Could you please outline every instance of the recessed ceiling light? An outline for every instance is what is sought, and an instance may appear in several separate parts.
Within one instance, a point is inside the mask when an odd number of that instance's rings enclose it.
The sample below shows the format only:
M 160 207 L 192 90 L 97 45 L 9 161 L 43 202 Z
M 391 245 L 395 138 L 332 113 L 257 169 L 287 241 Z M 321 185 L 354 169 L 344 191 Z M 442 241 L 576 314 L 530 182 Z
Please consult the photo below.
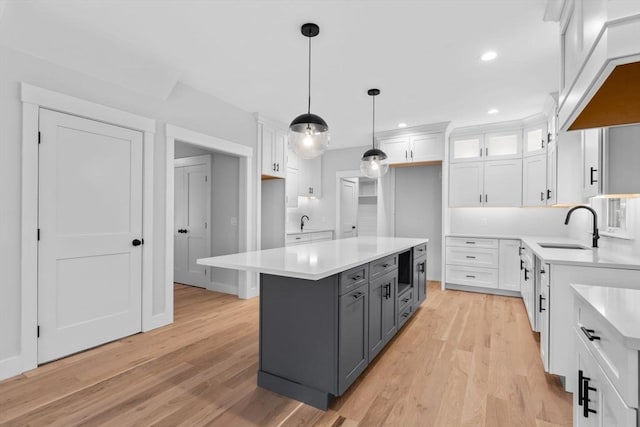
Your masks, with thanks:
M 400 123 L 396 126 L 399 128 L 403 128 L 407 127 L 407 124 L 403 122 L 401 123 Z
M 494 51 L 487 51 L 489 52 L 485 52 L 481 57 L 481 60 L 484 61 L 489 61 L 493 60 L 497 57 L 497 53 Z
M 493 108 L 487 111 L 489 112 L 486 113 L 491 114 L 496 114 L 500 111 L 497 109 Z

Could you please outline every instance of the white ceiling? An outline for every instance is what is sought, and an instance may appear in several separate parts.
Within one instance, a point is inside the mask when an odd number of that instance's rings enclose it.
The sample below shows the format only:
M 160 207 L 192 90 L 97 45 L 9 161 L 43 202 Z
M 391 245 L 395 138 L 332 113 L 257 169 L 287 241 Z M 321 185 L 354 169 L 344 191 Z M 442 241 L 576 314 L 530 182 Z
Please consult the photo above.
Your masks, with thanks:
M 122 66 L 117 73 L 102 73 L 101 79 L 113 75 L 116 82 L 125 85 L 137 81 L 148 91 L 156 87 L 157 96 L 166 97 L 176 79 L 250 112 L 258 112 L 287 124 L 295 116 L 306 111 L 307 39 L 300 34 L 300 24 L 313 21 L 320 26 L 320 35 L 312 41 L 312 112 L 323 116 L 332 130 L 332 149 L 367 144 L 371 135 L 371 100 L 365 90 L 377 86 L 382 92 L 376 101 L 377 130 L 395 129 L 400 121 L 410 126 L 452 120 L 454 127 L 523 118 L 541 111 L 546 94 L 557 90 L 559 62 L 558 24 L 542 22 L 546 0 L 429 0 L 417 1 L 299 0 L 295 1 L 95 0 L 8 1 L 0 25 L 5 44 L 51 60 L 79 68 L 91 61 L 94 70 L 112 70 L 114 63 L 133 56 L 158 70 L 154 75 L 122 76 Z M 499 58 L 486 64 L 478 59 L 485 50 L 496 50 Z M 487 115 L 489 108 L 499 108 L 500 114 Z M 73 49 L 64 48 L 73 40 Z

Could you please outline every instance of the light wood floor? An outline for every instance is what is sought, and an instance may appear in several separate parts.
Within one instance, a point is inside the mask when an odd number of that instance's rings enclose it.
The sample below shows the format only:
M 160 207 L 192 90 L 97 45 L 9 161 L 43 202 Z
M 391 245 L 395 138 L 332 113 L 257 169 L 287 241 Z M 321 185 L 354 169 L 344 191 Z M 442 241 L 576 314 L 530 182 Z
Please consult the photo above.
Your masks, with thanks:
M 439 283 L 429 283 L 428 299 L 401 331 L 354 385 L 325 412 L 256 387 L 258 340 L 258 300 L 241 301 L 231 296 L 179 285 L 175 289 L 175 324 L 127 338 L 44 366 L 20 376 L 0 383 L 0 425 L 102 425 L 125 426 L 129 425 L 308 426 L 467 426 L 536 426 L 571 425 L 571 395 L 563 392 L 557 378 L 544 374 L 535 336 L 530 329 L 523 304 L 520 299 L 452 291 L 440 292 Z

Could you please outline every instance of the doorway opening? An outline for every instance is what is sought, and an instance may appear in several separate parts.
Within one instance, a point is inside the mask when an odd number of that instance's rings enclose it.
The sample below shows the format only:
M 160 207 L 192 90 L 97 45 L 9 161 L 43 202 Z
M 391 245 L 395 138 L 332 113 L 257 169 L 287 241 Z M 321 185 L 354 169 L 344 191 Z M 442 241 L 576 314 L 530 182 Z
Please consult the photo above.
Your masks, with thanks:
M 362 236 L 376 236 L 380 234 L 380 214 L 381 204 L 379 186 L 380 184 L 378 180 L 365 177 L 360 171 L 344 171 L 336 173 L 336 231 L 337 238 L 344 238 Z
M 214 268 L 197 264 L 197 259 L 239 252 L 239 236 L 240 188 L 240 157 L 205 148 L 176 139 L 174 147 L 174 224 L 173 235 L 174 247 L 173 280 L 175 284 L 194 286 L 224 293 L 238 295 L 238 271 Z

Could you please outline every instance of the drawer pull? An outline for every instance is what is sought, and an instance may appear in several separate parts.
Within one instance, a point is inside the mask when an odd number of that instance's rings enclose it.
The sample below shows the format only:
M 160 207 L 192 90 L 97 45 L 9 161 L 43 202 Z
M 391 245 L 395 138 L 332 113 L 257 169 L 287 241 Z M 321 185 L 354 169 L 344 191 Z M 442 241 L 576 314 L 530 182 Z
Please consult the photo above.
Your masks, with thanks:
M 466 275 L 467 278 L 476 278 L 476 276 L 472 275 Z
M 357 276 L 353 276 L 352 279 L 352 280 L 357 281 L 361 279 L 361 276 L 359 275 L 355 275 Z
M 302 238 L 300 237 L 296 237 L 296 240 L 300 240 Z
M 524 262 L 521 258 L 520 263 L 520 270 L 524 270 Z
M 359 292 L 353 295 L 354 300 L 356 300 L 362 297 L 363 295 L 364 297 L 364 293 L 363 292 Z
M 387 263 L 381 265 L 383 266 L 381 267 L 386 268 L 390 266 L 390 264 L 385 264 Z
M 546 309 L 542 307 L 542 301 L 547 299 L 542 296 L 543 295 L 539 295 L 539 312 L 542 312 L 546 310 Z
M 466 258 L 471 259 L 476 259 L 476 256 L 471 256 L 467 255 Z
M 402 303 L 405 303 L 409 301 L 409 298 L 404 298 L 402 301 Z
M 580 328 L 584 334 L 585 334 L 589 341 L 599 340 L 602 339 L 598 336 L 594 335 L 595 331 L 596 330 L 590 329 L 588 329 L 583 326 Z
M 529 280 L 529 275 L 528 277 L 529 271 L 529 270 L 525 268 L 524 269 L 524 280 L 527 281 Z
M 469 244 L 476 244 L 476 242 L 474 241 L 467 241 L 464 243 Z
M 426 250 L 422 248 L 419 248 L 418 250 L 419 252 L 423 252 Z
M 410 313 L 408 312 L 404 313 L 402 316 L 403 318 L 407 318 L 408 317 Z

